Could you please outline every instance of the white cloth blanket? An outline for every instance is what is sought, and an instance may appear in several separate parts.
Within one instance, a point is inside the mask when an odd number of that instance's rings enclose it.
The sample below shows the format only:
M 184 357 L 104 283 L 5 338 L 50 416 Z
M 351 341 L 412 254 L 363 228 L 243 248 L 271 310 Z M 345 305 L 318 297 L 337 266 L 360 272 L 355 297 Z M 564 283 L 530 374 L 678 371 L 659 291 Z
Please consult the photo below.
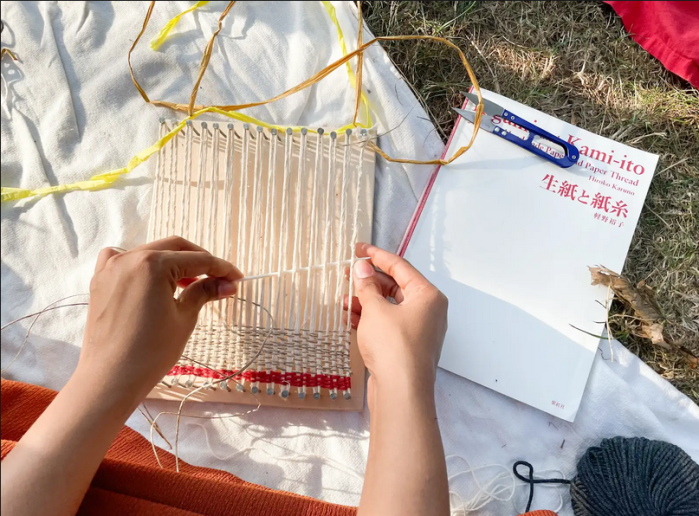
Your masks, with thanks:
M 2 186 L 33 187 L 73 182 L 125 165 L 131 156 L 157 140 L 159 118 L 183 116 L 145 104 L 130 81 L 125 54 L 140 28 L 148 4 L 93 2 L 2 2 L 3 44 L 16 52 L 21 61 L 2 60 Z M 526 459 L 539 471 L 556 468 L 568 479 L 575 474 L 575 464 L 586 448 L 614 435 L 641 436 L 674 442 L 699 461 L 699 408 L 622 347 L 614 342 L 614 362 L 597 357 L 575 424 L 566 423 L 450 374 L 439 372 L 436 390 L 438 411 L 446 452 L 466 458 L 473 468 L 499 462 L 509 469 L 515 460 Z M 96 254 L 105 246 L 131 247 L 145 241 L 154 164 L 149 161 L 107 190 L 73 193 L 2 205 L 2 324 L 36 311 L 65 296 L 87 292 Z M 225 420 L 184 420 L 180 438 L 180 457 L 192 464 L 224 469 L 248 481 L 344 504 L 358 504 L 369 440 L 368 412 L 346 413 L 261 408 L 258 412 Z M 268 98 L 306 79 L 341 55 L 336 32 L 320 2 L 241 3 L 237 4 L 224 24 L 197 99 L 201 104 L 242 102 Z M 133 55 L 134 69 L 151 98 L 186 102 L 198 69 L 199 57 L 226 2 L 214 2 L 184 18 L 158 52 L 151 51 L 147 43 L 172 16 L 190 6 L 191 1 L 158 3 L 144 39 Z M 376 46 L 366 53 L 365 86 L 381 133 L 398 128 L 380 139 L 381 147 L 392 155 L 429 159 L 440 156 L 443 146 L 409 88 L 381 49 Z M 60 390 L 76 365 L 86 313 L 84 307 L 59 309 L 42 317 L 18 359 L 3 376 Z M 278 123 L 333 128 L 349 122 L 355 98 L 343 66 L 321 83 L 280 102 L 247 111 L 254 117 Z M 391 165 L 378 160 L 375 206 L 375 243 L 396 250 L 432 167 Z M 2 364 L 6 367 L 17 352 L 30 321 L 23 321 L 2 332 Z M 564 488 L 541 489 L 535 494 L 535 507 L 555 509 L 563 496 L 562 516 L 572 514 Z M 354 4 L 335 2 L 350 52 L 354 47 L 357 22 Z M 513 501 L 488 503 L 479 513 L 506 515 L 522 510 L 526 491 L 519 481 Z M 248 410 L 238 406 L 189 403 L 187 413 L 230 414 Z M 475 481 L 466 474 L 453 480 L 453 489 L 466 500 L 475 494 Z M 127 423 L 148 438 L 149 426 L 138 412 Z M 492 467 L 477 471 L 481 485 L 505 470 Z M 163 417 L 161 427 L 171 442 L 174 437 L 174 419 Z M 148 402 L 150 413 L 176 408 L 171 402 Z M 462 460 L 449 459 L 450 475 L 468 468 Z

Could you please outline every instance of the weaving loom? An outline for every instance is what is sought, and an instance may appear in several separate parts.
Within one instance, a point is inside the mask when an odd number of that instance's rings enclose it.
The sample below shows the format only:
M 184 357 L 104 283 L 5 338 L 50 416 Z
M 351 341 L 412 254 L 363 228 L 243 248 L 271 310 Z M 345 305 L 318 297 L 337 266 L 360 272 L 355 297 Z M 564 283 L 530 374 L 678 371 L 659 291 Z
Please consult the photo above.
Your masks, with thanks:
M 207 303 L 178 363 L 149 397 L 178 399 L 202 386 L 190 399 L 213 401 L 346 410 L 361 410 L 364 401 L 365 371 L 353 331 L 343 322 L 343 295 L 352 299 L 352 278 L 346 279 L 345 269 L 353 264 L 355 242 L 371 240 L 375 152 L 366 144 L 373 135 L 364 129 L 338 134 L 305 129 L 279 131 L 251 124 L 188 121 L 184 129 L 159 151 L 148 236 L 150 241 L 177 233 L 238 266 L 247 277 L 239 285 L 237 297 Z M 252 361 L 251 365 L 234 379 L 224 380 Z M 172 130 L 167 122 L 161 122 L 161 136 Z

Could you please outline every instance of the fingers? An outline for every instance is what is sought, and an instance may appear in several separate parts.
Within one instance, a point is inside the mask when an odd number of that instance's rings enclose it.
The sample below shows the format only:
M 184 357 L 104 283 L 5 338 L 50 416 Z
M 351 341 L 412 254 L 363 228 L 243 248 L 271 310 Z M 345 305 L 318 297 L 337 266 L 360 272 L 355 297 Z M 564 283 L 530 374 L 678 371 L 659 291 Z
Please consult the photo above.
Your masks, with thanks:
M 361 303 L 357 297 L 353 295 L 352 306 L 352 313 L 361 314 L 362 312 L 362 308 Z M 346 312 L 349 308 L 349 296 L 345 295 L 343 298 L 343 308 Z
M 351 317 L 351 324 L 353 329 L 357 329 L 361 319 L 361 315 L 352 312 Z M 347 313 L 343 313 L 343 324 L 347 326 Z
M 354 282 L 358 299 L 363 307 L 380 302 L 386 302 L 382 292 L 381 285 L 375 270 L 369 262 L 365 260 L 360 260 L 355 263 L 353 268 Z
M 237 292 L 237 285 L 235 282 L 213 277 L 207 277 L 195 281 L 183 290 L 178 298 L 178 303 L 182 309 L 196 313 L 198 313 L 207 302 L 231 296 Z
M 150 259 L 157 261 L 159 260 L 162 265 L 170 271 L 176 283 L 185 278 L 195 278 L 202 275 L 233 281 L 241 279 L 243 275 L 234 265 L 227 261 L 213 256 L 207 252 L 189 251 L 185 252 L 177 251 L 151 251 L 149 255 Z
M 132 249 L 132 251 L 154 250 L 167 251 L 187 251 L 204 252 L 209 253 L 205 249 L 179 236 L 172 236 L 162 239 L 138 246 Z
M 396 300 L 397 304 L 403 302 L 403 293 L 393 278 L 381 271 L 375 271 L 382 289 L 382 293 L 384 297 L 390 297 Z M 349 280 L 349 268 L 346 268 L 345 275 Z
M 95 268 L 95 273 L 101 271 L 107 263 L 109 259 L 121 253 L 122 251 L 114 247 L 108 247 L 103 249 L 102 249 L 98 255 Z
M 183 278 L 177 281 L 177 286 L 184 289 L 185 288 L 193 283 L 199 279 L 197 278 Z
M 372 263 L 378 267 L 388 275 L 393 278 L 400 289 L 404 291 L 410 288 L 426 286 L 431 285 L 408 261 L 394 254 L 379 248 L 370 244 L 362 243 L 358 243 L 356 247 L 356 253 L 357 257 L 369 257 Z
M 404 297 L 401 289 L 393 278 L 384 272 L 382 271 L 376 271 L 377 277 L 381 285 L 383 297 L 390 297 L 394 299 L 397 303 L 401 303 Z

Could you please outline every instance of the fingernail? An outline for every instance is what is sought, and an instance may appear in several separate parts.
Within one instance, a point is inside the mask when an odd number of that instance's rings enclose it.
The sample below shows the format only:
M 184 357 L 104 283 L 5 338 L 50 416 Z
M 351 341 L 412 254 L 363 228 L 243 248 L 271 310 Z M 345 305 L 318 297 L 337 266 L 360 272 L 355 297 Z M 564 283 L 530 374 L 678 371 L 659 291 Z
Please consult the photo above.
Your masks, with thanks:
M 355 263 L 354 268 L 354 273 L 356 278 L 360 279 L 364 279 L 369 277 L 374 274 L 374 269 L 372 265 L 366 260 L 360 260 Z
M 218 296 L 221 298 L 229 297 L 236 293 L 237 289 L 236 282 L 224 280 L 220 280 L 218 283 Z

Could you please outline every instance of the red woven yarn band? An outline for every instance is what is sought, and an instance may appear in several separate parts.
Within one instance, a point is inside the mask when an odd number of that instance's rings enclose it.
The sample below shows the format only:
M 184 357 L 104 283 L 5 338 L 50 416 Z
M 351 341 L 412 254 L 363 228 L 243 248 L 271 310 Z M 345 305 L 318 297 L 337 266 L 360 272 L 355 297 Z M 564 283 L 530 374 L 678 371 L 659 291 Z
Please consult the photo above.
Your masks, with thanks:
M 298 372 L 266 371 L 259 371 L 249 370 L 244 372 L 237 378 L 241 377 L 250 382 L 271 383 L 289 385 L 295 387 L 320 387 L 328 389 L 348 390 L 351 386 L 351 378 L 348 376 L 302 373 Z M 223 370 L 213 370 L 196 366 L 175 366 L 168 374 L 169 376 L 190 375 L 206 378 L 222 379 L 235 373 L 237 371 Z

